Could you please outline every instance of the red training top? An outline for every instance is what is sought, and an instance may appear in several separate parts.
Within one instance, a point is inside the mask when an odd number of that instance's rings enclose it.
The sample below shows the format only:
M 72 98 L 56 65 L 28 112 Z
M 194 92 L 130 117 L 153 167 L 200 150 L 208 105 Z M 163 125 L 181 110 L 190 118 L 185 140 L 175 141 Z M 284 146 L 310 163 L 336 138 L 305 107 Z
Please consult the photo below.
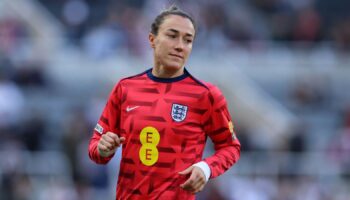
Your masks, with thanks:
M 231 118 L 227 108 L 226 100 L 219 89 L 211 84 L 198 81 L 185 70 L 185 74 L 175 78 L 158 78 L 152 75 L 151 69 L 145 72 L 135 76 L 123 79 L 116 85 L 111 94 L 95 129 L 89 145 L 89 157 L 98 164 L 106 164 L 114 155 L 106 158 L 100 157 L 96 147 L 102 135 L 109 131 L 127 138 L 122 147 L 122 157 L 116 195 L 116 199 L 167 199 L 195 199 L 194 195 L 184 190 L 179 186 L 190 177 L 177 174 L 177 173 L 202 160 L 202 155 L 208 135 L 215 146 L 215 154 L 203 160 L 209 165 L 211 172 L 211 178 L 219 176 L 231 167 L 240 158 L 240 144 L 235 134 Z

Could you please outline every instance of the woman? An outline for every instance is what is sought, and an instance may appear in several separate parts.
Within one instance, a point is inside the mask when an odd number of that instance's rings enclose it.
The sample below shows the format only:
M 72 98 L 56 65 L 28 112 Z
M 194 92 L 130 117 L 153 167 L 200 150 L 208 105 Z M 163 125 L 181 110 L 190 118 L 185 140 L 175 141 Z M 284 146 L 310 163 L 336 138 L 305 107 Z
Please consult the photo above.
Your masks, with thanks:
M 228 111 L 225 98 L 217 87 L 197 80 L 186 70 L 184 66 L 191 52 L 194 38 L 196 33 L 194 20 L 186 13 L 180 10 L 175 5 L 157 15 L 153 23 L 149 37 L 150 44 L 154 51 L 154 64 L 153 68 L 134 76 L 123 79 L 116 85 L 111 93 L 105 108 L 97 124 L 89 145 L 89 157 L 98 164 L 106 164 L 113 156 L 117 148 L 122 145 L 122 157 L 116 195 L 116 199 L 194 199 L 196 193 L 202 190 L 209 179 L 219 176 L 231 167 L 240 158 L 240 144 L 234 133 L 231 117 Z M 215 154 L 207 158 L 201 159 L 208 135 L 214 144 L 215 148 Z

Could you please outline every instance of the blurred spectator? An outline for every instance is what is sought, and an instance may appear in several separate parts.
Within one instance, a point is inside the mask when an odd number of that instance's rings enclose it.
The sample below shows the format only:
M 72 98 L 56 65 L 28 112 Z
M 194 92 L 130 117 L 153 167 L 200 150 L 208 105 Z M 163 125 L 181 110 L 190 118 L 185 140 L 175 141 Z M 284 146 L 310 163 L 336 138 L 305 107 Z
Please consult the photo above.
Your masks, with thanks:
M 288 41 L 292 39 L 291 37 L 293 18 L 293 11 L 288 1 L 276 0 L 251 0 L 252 5 L 257 8 L 265 19 L 267 23 L 266 24 L 271 31 L 271 40 L 282 41 Z
M 297 12 L 297 17 L 295 27 L 293 31 L 293 39 L 297 41 L 314 42 L 315 42 L 320 39 L 321 33 L 320 34 L 321 28 L 321 20 L 319 14 L 315 9 L 311 7 L 312 8 L 306 8 Z
M 64 127 L 64 133 L 62 143 L 63 150 L 72 165 L 73 171 L 73 179 L 82 186 L 86 184 L 98 188 L 107 188 L 107 168 L 104 166 L 97 166 L 92 164 L 85 152 L 87 147 L 88 139 L 90 135 L 93 128 L 93 125 L 89 123 L 86 113 L 84 109 L 79 107 L 77 108 L 73 108 L 73 110 L 63 123 Z
M 47 86 L 47 82 L 46 82 L 43 70 L 44 65 L 43 65 L 39 62 L 30 61 L 32 62 L 27 62 L 21 66 L 17 67 L 13 79 L 16 84 L 22 87 L 43 87 Z
M 241 144 L 241 151 L 244 152 L 248 152 L 256 150 L 255 147 L 252 142 L 252 137 L 250 132 L 246 130 L 246 128 L 242 126 L 238 126 L 240 127 L 236 127 L 236 132 L 239 133 L 238 136 L 239 139 Z
M 303 77 L 299 77 L 299 81 L 295 81 L 295 85 L 292 87 L 291 96 L 291 100 L 292 106 L 295 110 L 299 111 L 312 110 L 326 109 L 329 107 L 324 107 L 329 99 L 329 95 L 328 90 L 329 86 L 326 77 L 322 76 L 314 75 L 313 76 Z
M 342 51 L 349 51 L 350 49 L 350 17 L 348 17 L 338 21 L 333 28 L 332 33 L 333 37 L 335 41 L 335 44 L 338 49 Z
M 196 199 L 201 200 L 214 200 L 212 199 L 219 200 L 227 200 L 227 198 L 222 192 L 220 189 L 221 186 L 217 180 L 213 180 L 209 182 L 208 183 L 203 191 L 197 194 Z
M 74 179 L 78 180 L 80 175 L 79 170 L 80 172 L 78 161 L 79 161 L 78 148 L 80 143 L 83 142 L 82 138 L 85 138 L 89 136 L 88 132 L 89 133 L 91 128 L 87 122 L 86 119 L 84 112 L 82 109 L 77 108 L 72 112 L 71 112 L 69 116 L 67 116 L 63 122 L 63 129 L 64 129 L 62 141 L 63 150 L 69 159 L 70 163 L 72 164 L 73 170 L 73 175 Z
M 342 121 L 343 121 L 337 134 L 330 143 L 330 155 L 333 160 L 341 169 L 343 173 L 348 174 L 350 171 L 350 156 L 349 158 L 350 150 L 350 106 L 343 108 L 345 109 L 341 111 Z
M 202 9 L 200 9 L 201 13 L 200 19 L 202 20 L 200 23 L 201 27 L 197 27 L 202 29 L 199 34 L 201 41 L 201 42 L 197 44 L 202 45 L 204 44 L 199 44 L 201 43 L 205 43 L 207 44 L 209 49 L 224 48 L 227 44 L 227 39 L 224 32 L 224 28 L 228 22 L 228 16 L 225 8 L 224 5 L 217 2 L 211 2 L 204 5 Z
M 6 154 L 6 156 L 1 157 L 0 168 L 0 177 L 1 175 L 0 184 L 0 199 L 10 199 L 8 200 L 17 199 L 21 199 L 19 197 L 23 195 L 29 195 L 30 185 L 28 182 L 28 177 L 20 172 L 23 167 L 24 161 L 23 156 L 20 151 L 23 149 L 23 145 L 14 137 L 5 137 L 1 136 L 2 138 L 0 152 L 2 155 Z M 24 183 L 20 187 L 20 182 Z M 19 193 L 16 194 L 15 192 L 21 192 Z
M 143 57 L 141 56 L 145 53 L 144 51 L 144 47 L 146 44 L 148 48 L 148 42 L 145 42 L 145 38 L 149 37 L 148 36 L 148 28 L 144 27 L 144 21 L 141 14 L 140 10 L 130 7 L 126 7 L 123 11 L 121 15 L 121 23 L 122 25 L 125 29 L 127 37 L 125 38 L 127 42 L 127 46 L 129 49 L 129 53 L 132 55 L 139 56 Z
M 1 71 L 3 69 L 0 65 L 0 125 L 0 129 L 5 128 L 9 128 L 16 125 L 19 121 L 22 114 L 22 109 L 24 105 L 24 98 L 22 92 L 13 82 L 8 79 L 8 77 L 5 77 L 5 72 Z
M 93 58 L 99 59 L 107 57 L 117 53 L 116 50 L 118 48 L 122 49 L 123 47 L 127 49 L 127 43 L 126 39 L 128 38 L 125 27 L 123 27 L 120 21 L 120 16 L 115 13 L 110 12 L 106 21 L 106 22 L 88 31 L 84 37 L 82 43 L 82 45 L 87 54 Z
M 22 47 L 20 42 L 28 35 L 25 26 L 18 20 L 14 18 L 2 18 L 4 19 L 0 19 L 0 51 L 3 54 L 7 55 L 11 55 L 20 52 L 17 52 L 18 48 Z
M 89 5 L 84 1 L 86 0 L 67 0 L 64 4 L 63 8 L 62 9 L 62 16 L 63 22 L 67 25 L 69 37 L 73 39 L 73 41 L 79 41 L 79 40 L 83 35 L 85 31 L 85 25 L 90 13 L 90 9 Z
M 17 64 L 15 63 L 24 60 L 28 60 L 33 53 L 32 50 L 32 38 L 30 37 L 28 27 L 22 21 L 15 18 L 7 17 L 9 18 L 0 18 L 0 55 L 3 59 L 7 59 L 13 64 Z
M 5 184 L 4 185 L 0 190 L 1 192 L 0 197 L 1 199 L 16 200 L 28 200 L 33 188 L 27 175 L 19 174 L 15 172 L 11 173 L 6 173 L 3 175 L 3 179 L 1 184 Z
M 307 126 L 303 124 L 299 124 L 293 129 L 295 129 L 294 133 L 292 133 L 288 141 L 288 151 L 295 153 L 302 153 L 306 151 L 306 134 L 308 130 L 307 131 Z
M 45 127 L 46 129 L 46 123 L 42 115 L 35 112 L 32 112 L 32 113 L 27 119 L 23 121 L 22 126 L 18 129 L 20 129 L 20 138 L 23 144 L 25 144 L 26 148 L 30 151 L 36 151 L 43 150 L 42 142 L 47 142 L 43 139 L 46 137 Z

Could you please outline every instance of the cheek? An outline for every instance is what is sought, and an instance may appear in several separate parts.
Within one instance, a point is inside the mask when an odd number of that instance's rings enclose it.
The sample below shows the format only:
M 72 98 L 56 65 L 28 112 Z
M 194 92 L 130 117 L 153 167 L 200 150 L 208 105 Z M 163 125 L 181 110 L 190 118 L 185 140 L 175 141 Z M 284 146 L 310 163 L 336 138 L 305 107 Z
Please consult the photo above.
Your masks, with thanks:
M 185 49 L 186 58 L 191 52 L 192 50 L 192 45 L 190 46 L 186 48 Z
M 157 46 L 157 49 L 156 47 L 155 52 L 156 56 L 161 57 L 164 53 L 164 52 L 161 47 L 162 46 Z
M 159 50 L 161 47 L 161 43 L 157 40 L 156 42 L 155 40 L 154 46 L 154 50 L 159 51 Z
M 163 62 L 162 59 L 163 61 L 166 53 L 163 48 L 159 45 L 158 44 L 154 50 L 155 59 L 158 61 Z

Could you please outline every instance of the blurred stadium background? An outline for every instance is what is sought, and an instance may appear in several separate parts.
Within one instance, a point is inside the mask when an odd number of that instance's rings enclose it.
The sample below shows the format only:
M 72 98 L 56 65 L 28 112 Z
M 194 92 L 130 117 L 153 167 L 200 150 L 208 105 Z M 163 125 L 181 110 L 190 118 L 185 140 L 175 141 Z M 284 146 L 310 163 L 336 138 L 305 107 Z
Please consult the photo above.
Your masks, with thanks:
M 114 158 L 108 166 L 98 166 L 89 160 L 87 152 L 88 140 L 113 85 L 122 77 L 138 73 L 152 66 L 152 52 L 148 45 L 147 36 L 152 19 L 163 9 L 174 2 L 194 15 L 200 26 L 192 56 L 186 66 L 197 77 L 217 84 L 227 97 L 238 135 L 242 145 L 242 153 L 240 162 L 222 176 L 211 181 L 197 198 L 201 200 L 221 199 L 238 200 L 349 200 L 350 193 L 350 0 L 208 0 L 194 1 L 122 0 L 0 0 L 0 200 L 89 200 L 114 198 L 119 159 Z M 209 145 L 204 154 L 210 155 L 213 148 Z

